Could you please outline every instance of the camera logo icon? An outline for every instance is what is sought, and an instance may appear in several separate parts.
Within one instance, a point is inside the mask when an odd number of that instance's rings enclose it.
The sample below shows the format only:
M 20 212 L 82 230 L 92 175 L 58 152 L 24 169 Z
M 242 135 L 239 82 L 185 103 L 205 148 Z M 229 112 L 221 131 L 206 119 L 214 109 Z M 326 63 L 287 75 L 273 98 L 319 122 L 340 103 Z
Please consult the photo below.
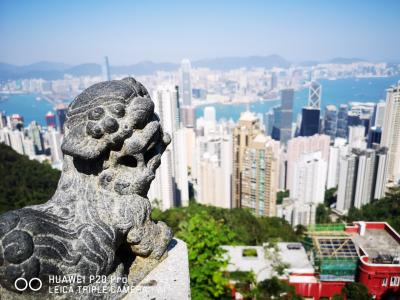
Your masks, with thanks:
M 40 290 L 42 287 L 42 281 L 38 278 L 31 278 L 29 281 L 22 277 L 18 278 L 17 278 L 14 283 L 14 287 L 19 291 L 24 291 L 28 289 L 35 292 Z

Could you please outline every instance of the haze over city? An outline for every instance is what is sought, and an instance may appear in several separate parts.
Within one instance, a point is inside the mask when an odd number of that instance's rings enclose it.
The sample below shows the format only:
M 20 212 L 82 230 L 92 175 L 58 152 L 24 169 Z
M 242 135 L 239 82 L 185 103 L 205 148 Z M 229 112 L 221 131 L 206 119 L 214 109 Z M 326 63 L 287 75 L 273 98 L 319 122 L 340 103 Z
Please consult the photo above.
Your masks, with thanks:
M 279 54 L 290 61 L 326 60 L 336 57 L 354 57 L 376 61 L 399 61 L 400 41 L 398 37 L 400 2 L 394 0 L 374 1 L 203 1 L 195 3 L 190 1 L 40 1 L 0 1 L 0 62 L 21 65 L 33 63 L 43 60 L 71 64 L 100 61 L 104 55 L 108 55 L 113 65 L 122 65 L 135 63 L 145 60 L 160 62 L 179 62 L 184 56 L 192 60 L 219 57 Z

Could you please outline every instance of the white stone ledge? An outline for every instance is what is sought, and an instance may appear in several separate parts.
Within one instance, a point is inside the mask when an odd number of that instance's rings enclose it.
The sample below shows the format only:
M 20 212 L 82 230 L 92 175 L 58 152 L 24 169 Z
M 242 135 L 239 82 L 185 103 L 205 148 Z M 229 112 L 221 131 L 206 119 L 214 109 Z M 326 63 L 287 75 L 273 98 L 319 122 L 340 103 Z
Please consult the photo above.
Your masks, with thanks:
M 182 300 L 190 299 L 190 284 L 188 258 L 188 253 L 186 243 L 178 239 L 173 239 L 169 247 L 168 256 L 155 268 L 127 295 L 122 300 Z

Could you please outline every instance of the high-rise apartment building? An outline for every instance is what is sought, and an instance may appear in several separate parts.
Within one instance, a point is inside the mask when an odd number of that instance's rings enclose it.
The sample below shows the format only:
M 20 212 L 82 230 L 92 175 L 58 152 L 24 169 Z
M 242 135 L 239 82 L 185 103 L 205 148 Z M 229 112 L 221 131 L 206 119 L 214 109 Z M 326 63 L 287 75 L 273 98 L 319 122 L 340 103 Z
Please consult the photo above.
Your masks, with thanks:
M 357 156 L 351 153 L 340 157 L 340 168 L 338 187 L 337 199 L 336 208 L 339 212 L 343 213 L 347 213 L 352 206 L 355 193 L 355 189 L 357 176 Z
M 240 183 L 241 187 L 241 207 L 250 209 L 255 215 L 272 217 L 276 215 L 276 195 L 278 188 L 278 180 L 279 162 L 275 151 L 277 142 L 268 137 L 263 134 L 258 134 L 255 138 L 251 140 L 249 144 L 245 149 L 243 155 L 243 163 Z
M 385 115 L 383 124 L 382 131 L 381 145 L 388 148 L 388 170 L 387 168 L 388 176 L 387 178 L 390 183 L 398 183 L 400 180 L 400 80 L 397 85 L 387 90 L 386 104 Z
M 66 120 L 67 110 L 68 112 L 68 106 L 65 104 L 58 104 L 56 107 L 56 112 L 59 129 L 62 134 L 64 133 L 64 124 Z
M 257 135 L 262 133 L 260 122 L 254 114 L 248 111 L 242 113 L 236 127 L 234 128 L 233 133 L 233 159 L 232 182 L 232 207 L 241 207 L 241 197 L 242 193 L 241 180 L 244 164 L 244 153 L 246 149 L 250 144 L 250 143 Z
M 380 101 L 380 102 L 376 104 L 374 114 L 374 126 L 377 127 L 382 127 L 384 122 L 385 112 L 386 103 L 382 101 Z

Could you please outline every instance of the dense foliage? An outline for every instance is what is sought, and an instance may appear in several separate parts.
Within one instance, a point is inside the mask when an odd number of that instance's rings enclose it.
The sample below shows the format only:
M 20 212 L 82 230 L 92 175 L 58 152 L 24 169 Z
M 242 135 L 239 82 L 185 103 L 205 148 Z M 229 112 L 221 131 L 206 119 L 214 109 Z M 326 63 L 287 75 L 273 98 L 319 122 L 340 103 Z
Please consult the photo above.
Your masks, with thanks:
M 277 199 L 276 201 L 278 205 L 281 204 L 282 204 L 284 198 L 289 197 L 289 190 L 283 190 L 285 191 L 281 191 L 277 192 Z
M 400 231 L 400 188 L 398 187 L 390 190 L 385 197 L 379 200 L 375 200 L 359 209 L 355 208 L 351 208 L 348 214 L 347 221 L 351 222 L 352 221 L 362 220 L 371 221 L 385 221 L 389 223 L 395 230 Z
M 206 206 L 194 203 L 192 203 L 187 207 L 173 208 L 162 212 L 157 209 L 153 209 L 153 218 L 157 220 L 161 220 L 165 222 L 172 228 L 175 233 L 179 233 L 180 229 L 179 224 L 189 219 L 189 217 L 197 212 L 203 211 L 210 217 L 218 221 L 220 221 L 234 233 L 236 237 L 233 243 L 243 245 L 261 245 L 265 242 L 273 240 L 280 241 L 297 241 L 301 239 L 293 230 L 291 226 L 284 220 L 280 218 L 274 217 L 269 218 L 265 217 L 255 217 L 249 210 L 236 208 L 237 209 L 226 209 L 210 206 Z
M 217 221 L 211 217 L 204 211 L 198 211 L 189 215 L 188 219 L 183 221 L 179 226 L 180 230 L 177 236 L 186 242 L 189 250 L 189 258 L 190 276 L 192 299 L 216 299 L 225 294 L 227 288 L 228 280 L 223 274 L 221 269 L 227 266 L 228 262 L 228 258 L 224 256 L 225 250 L 219 246 L 232 243 L 234 237 L 234 233 L 224 226 L 223 221 Z
M 60 175 L 60 171 L 53 169 L 49 164 L 45 164 L 32 160 L 25 156 L 19 154 L 6 145 L 0 143 L 0 213 L 30 205 L 42 203 L 50 199 L 56 189 Z

